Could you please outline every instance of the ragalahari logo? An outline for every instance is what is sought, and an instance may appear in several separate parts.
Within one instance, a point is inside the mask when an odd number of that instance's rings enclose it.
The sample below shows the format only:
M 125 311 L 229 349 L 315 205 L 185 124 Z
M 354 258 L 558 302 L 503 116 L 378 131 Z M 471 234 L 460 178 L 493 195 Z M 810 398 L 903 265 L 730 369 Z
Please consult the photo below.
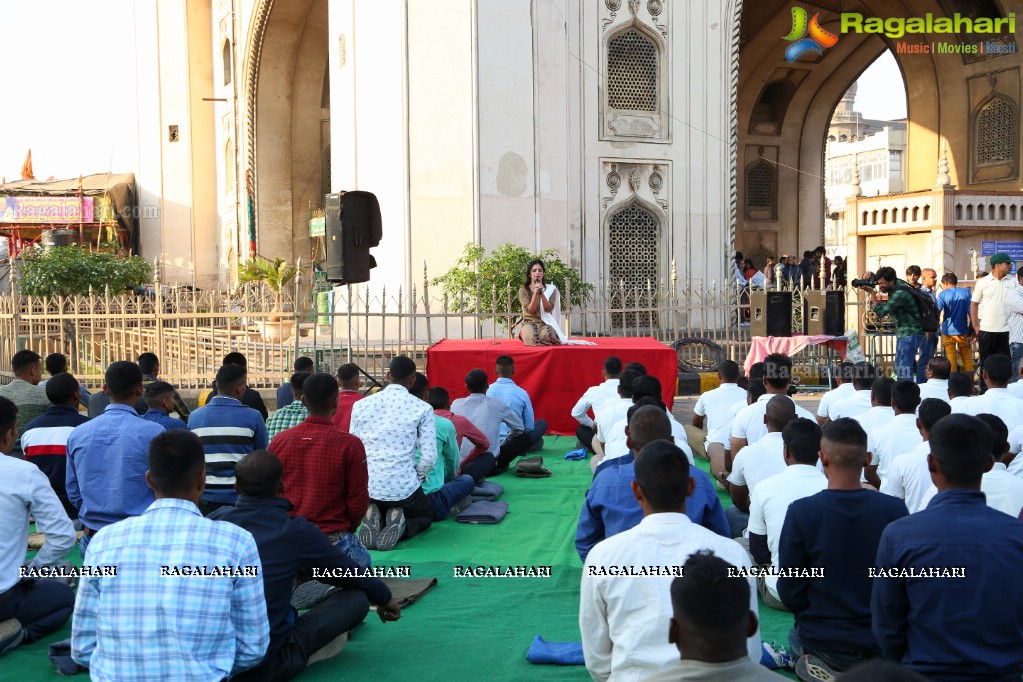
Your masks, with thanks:
M 790 33 L 782 39 L 793 43 L 785 50 L 786 60 L 791 63 L 807 52 L 813 51 L 823 55 L 823 50 L 834 46 L 839 41 L 839 36 L 822 28 L 819 22 L 819 13 L 815 14 L 809 21 L 806 10 L 800 7 L 792 7 L 792 25 Z

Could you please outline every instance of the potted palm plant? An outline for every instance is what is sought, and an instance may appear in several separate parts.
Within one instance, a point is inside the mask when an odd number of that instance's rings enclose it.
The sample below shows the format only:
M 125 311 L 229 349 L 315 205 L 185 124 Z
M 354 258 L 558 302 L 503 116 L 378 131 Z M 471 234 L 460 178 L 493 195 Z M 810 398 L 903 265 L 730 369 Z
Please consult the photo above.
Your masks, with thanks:
M 283 288 L 297 275 L 297 269 L 279 257 L 271 261 L 264 257 L 258 255 L 242 264 L 239 273 L 239 280 L 242 284 L 258 282 L 266 286 L 274 294 L 275 304 L 271 314 L 265 321 L 257 323 L 265 338 L 276 341 L 284 341 L 289 338 L 293 329 L 293 323 L 286 320 L 282 313 Z

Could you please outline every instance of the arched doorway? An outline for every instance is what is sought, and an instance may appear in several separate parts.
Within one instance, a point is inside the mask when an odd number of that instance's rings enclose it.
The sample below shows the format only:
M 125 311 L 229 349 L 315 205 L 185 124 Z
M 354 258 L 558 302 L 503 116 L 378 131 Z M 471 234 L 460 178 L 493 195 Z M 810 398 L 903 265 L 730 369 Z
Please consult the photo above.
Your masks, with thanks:
M 908 158 L 901 170 L 906 191 L 924 190 L 934 185 L 944 140 L 948 143 L 947 157 L 954 183 L 961 187 L 975 183 L 984 190 L 1020 190 L 1018 164 L 997 166 L 998 177 L 986 178 L 969 167 L 977 145 L 970 124 L 977 106 L 993 91 L 1019 105 L 1021 90 L 1019 53 L 984 56 L 908 53 L 904 45 L 939 39 L 935 36 L 908 36 L 898 40 L 871 33 L 840 33 L 840 13 L 854 11 L 866 17 L 903 18 L 933 16 L 1006 16 L 1008 9 L 998 0 L 961 1 L 957 0 L 863 0 L 855 6 L 835 0 L 820 0 L 806 10 L 812 15 L 818 13 L 821 27 L 839 36 L 838 43 L 820 53 L 810 52 L 789 63 L 784 55 L 789 44 L 780 38 L 793 30 L 793 3 L 788 0 L 759 0 L 743 2 L 738 41 L 736 197 L 736 248 L 745 251 L 762 245 L 772 252 L 801 252 L 823 243 L 823 158 L 831 115 L 844 94 L 866 68 L 886 50 L 893 50 L 907 88 L 908 116 L 906 133 Z M 775 170 L 772 197 L 763 197 L 766 175 L 757 165 L 764 164 Z M 980 38 L 944 35 L 943 41 L 975 42 Z M 1020 149 L 1017 143 L 1012 152 L 1015 161 Z M 993 76 L 998 84 L 986 86 Z M 748 185 L 748 178 L 760 184 Z
M 254 199 L 257 250 L 264 255 L 281 257 L 294 262 L 298 257 L 309 259 L 310 239 L 308 229 L 309 209 L 321 206 L 324 170 L 323 153 L 329 142 L 328 33 L 328 0 L 264 0 L 255 12 L 249 34 L 246 88 L 248 146 L 247 170 Z

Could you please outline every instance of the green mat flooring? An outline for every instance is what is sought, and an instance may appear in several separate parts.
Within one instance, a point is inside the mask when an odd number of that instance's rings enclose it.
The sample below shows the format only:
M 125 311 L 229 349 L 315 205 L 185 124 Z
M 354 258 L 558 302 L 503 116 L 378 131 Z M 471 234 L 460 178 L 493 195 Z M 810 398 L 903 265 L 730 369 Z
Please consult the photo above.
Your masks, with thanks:
M 311 666 L 298 678 L 306 682 L 371 680 L 381 682 L 448 680 L 455 678 L 497 680 L 590 680 L 584 666 L 539 666 L 528 664 L 524 657 L 535 634 L 549 641 L 579 641 L 578 602 L 582 564 L 573 545 L 579 510 L 592 475 L 587 461 L 564 461 L 563 455 L 575 447 L 575 437 L 547 437 L 543 457 L 553 476 L 546 479 L 519 479 L 510 473 L 494 479 L 506 488 L 502 499 L 510 504 L 509 515 L 498 525 L 466 525 L 447 519 L 388 553 L 372 552 L 375 565 L 411 566 L 411 578 L 437 577 L 438 585 L 420 601 L 404 610 L 400 621 L 383 624 L 372 612 L 338 657 Z M 0 657 L 0 679 L 22 682 L 60 679 L 46 657 L 47 644 L 70 637 L 70 622 L 59 633 Z M 551 578 L 454 578 L 455 565 L 532 565 L 552 567 Z M 792 615 L 760 606 L 761 631 L 764 641 L 786 643 Z M 80 564 L 77 548 L 69 556 Z M 698 464 L 707 471 L 706 461 Z

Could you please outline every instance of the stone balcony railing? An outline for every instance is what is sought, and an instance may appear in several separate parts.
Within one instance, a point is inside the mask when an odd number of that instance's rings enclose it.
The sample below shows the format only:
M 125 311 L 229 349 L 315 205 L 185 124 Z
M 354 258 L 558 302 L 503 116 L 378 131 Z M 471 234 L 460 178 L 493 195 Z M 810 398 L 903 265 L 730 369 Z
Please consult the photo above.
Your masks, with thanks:
M 845 215 L 847 230 L 854 226 L 857 234 L 915 232 L 930 230 L 970 230 L 1023 229 L 1023 192 L 989 192 L 973 190 L 961 191 L 944 186 L 936 189 L 846 200 Z

